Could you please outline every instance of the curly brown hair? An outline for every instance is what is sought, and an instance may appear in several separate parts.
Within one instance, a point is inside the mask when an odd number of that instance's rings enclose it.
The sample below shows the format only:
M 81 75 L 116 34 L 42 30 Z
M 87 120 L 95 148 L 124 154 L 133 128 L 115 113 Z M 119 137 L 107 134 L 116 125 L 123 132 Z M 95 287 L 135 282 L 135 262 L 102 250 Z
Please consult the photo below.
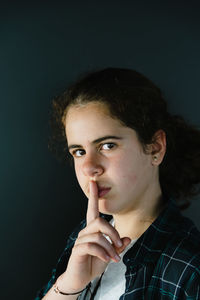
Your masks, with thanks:
M 118 68 L 108 68 L 85 74 L 69 87 L 68 89 L 58 96 L 53 99 L 50 118 L 51 134 L 49 141 L 49 149 L 56 154 L 57 158 L 64 162 L 71 161 L 72 157 L 68 154 L 64 122 L 68 110 L 71 105 L 84 104 L 94 101 L 98 101 L 106 104 L 109 109 L 111 116 L 117 118 L 126 126 L 135 130 L 141 143 L 145 152 L 147 145 L 152 143 L 154 134 L 161 128 L 166 134 L 167 148 L 164 159 L 159 167 L 159 178 L 162 191 L 166 194 L 175 198 L 178 203 L 183 199 L 186 200 L 185 204 L 179 206 L 181 210 L 187 208 L 190 204 L 189 199 L 200 193 L 200 130 L 196 127 L 186 122 L 182 116 L 178 115 L 171 115 L 168 111 L 167 103 L 163 97 L 159 88 L 150 80 L 140 73 L 134 70 Z

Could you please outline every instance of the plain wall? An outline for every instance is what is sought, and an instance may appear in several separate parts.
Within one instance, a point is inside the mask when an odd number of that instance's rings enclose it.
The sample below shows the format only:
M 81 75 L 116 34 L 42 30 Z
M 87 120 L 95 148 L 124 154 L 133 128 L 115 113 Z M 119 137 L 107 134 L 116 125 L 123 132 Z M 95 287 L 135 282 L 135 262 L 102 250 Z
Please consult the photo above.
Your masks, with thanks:
M 48 123 L 50 106 L 52 98 L 59 93 L 82 72 L 105 67 L 125 67 L 135 69 L 152 79 L 163 91 L 171 112 L 181 114 L 190 122 L 199 126 L 200 93 L 199 84 L 200 60 L 200 23 L 198 2 L 190 1 L 186 3 L 173 1 L 64 1 L 38 3 L 29 1 L 28 3 L 16 2 L 2 5 L 0 12 L 0 84 L 1 88 L 0 125 L 1 146 L 0 150 L 1 230 L 1 283 L 4 288 L 1 291 L 1 299 L 33 299 L 37 290 L 49 280 L 50 273 L 63 249 L 68 235 L 85 215 L 87 201 L 78 185 L 72 169 L 59 163 L 48 150 Z M 199 213 L 200 202 L 198 198 L 184 214 L 190 217 L 200 229 Z

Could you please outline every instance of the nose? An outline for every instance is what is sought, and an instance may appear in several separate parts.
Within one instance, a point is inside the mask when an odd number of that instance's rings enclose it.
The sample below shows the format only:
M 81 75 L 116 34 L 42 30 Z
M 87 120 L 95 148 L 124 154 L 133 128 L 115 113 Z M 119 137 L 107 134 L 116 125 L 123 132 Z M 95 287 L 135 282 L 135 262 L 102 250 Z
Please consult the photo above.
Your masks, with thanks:
M 84 161 L 82 166 L 82 170 L 85 176 L 90 177 L 99 176 L 103 174 L 104 170 L 101 159 L 99 158 L 99 154 L 86 154 L 84 158 Z

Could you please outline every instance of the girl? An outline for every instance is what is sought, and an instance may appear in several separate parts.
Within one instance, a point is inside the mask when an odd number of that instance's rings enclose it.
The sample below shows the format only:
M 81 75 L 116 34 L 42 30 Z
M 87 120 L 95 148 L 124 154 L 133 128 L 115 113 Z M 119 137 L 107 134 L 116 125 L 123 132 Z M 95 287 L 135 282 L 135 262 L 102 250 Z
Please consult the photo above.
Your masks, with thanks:
M 108 300 L 151 299 L 200 299 L 200 233 L 192 221 L 181 214 L 180 210 L 189 206 L 189 198 L 199 193 L 200 171 L 200 133 L 198 129 L 186 123 L 182 117 L 171 115 L 159 89 L 148 79 L 134 70 L 111 68 L 89 74 L 69 87 L 67 91 L 53 101 L 53 117 L 55 133 L 53 137 L 51 146 L 58 144 L 58 140 L 64 143 L 63 147 L 72 159 L 79 184 L 88 199 L 87 216 L 71 235 L 48 284 L 39 292 L 35 300 L 102 299 Z M 181 205 L 183 199 L 187 200 Z

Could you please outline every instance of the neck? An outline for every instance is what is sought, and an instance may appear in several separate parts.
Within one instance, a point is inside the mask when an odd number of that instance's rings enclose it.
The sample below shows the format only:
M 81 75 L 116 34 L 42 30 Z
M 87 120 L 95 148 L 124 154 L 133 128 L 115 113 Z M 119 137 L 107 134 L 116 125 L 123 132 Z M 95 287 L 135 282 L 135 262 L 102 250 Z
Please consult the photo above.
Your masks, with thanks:
M 124 237 L 129 237 L 130 239 L 134 239 L 138 238 L 143 234 L 159 215 L 163 209 L 164 205 L 162 194 L 160 189 L 156 196 L 152 196 L 151 200 L 149 196 L 147 201 L 139 201 L 140 205 L 123 213 L 113 215 L 115 227 L 117 231 L 118 231 L 121 238 Z

